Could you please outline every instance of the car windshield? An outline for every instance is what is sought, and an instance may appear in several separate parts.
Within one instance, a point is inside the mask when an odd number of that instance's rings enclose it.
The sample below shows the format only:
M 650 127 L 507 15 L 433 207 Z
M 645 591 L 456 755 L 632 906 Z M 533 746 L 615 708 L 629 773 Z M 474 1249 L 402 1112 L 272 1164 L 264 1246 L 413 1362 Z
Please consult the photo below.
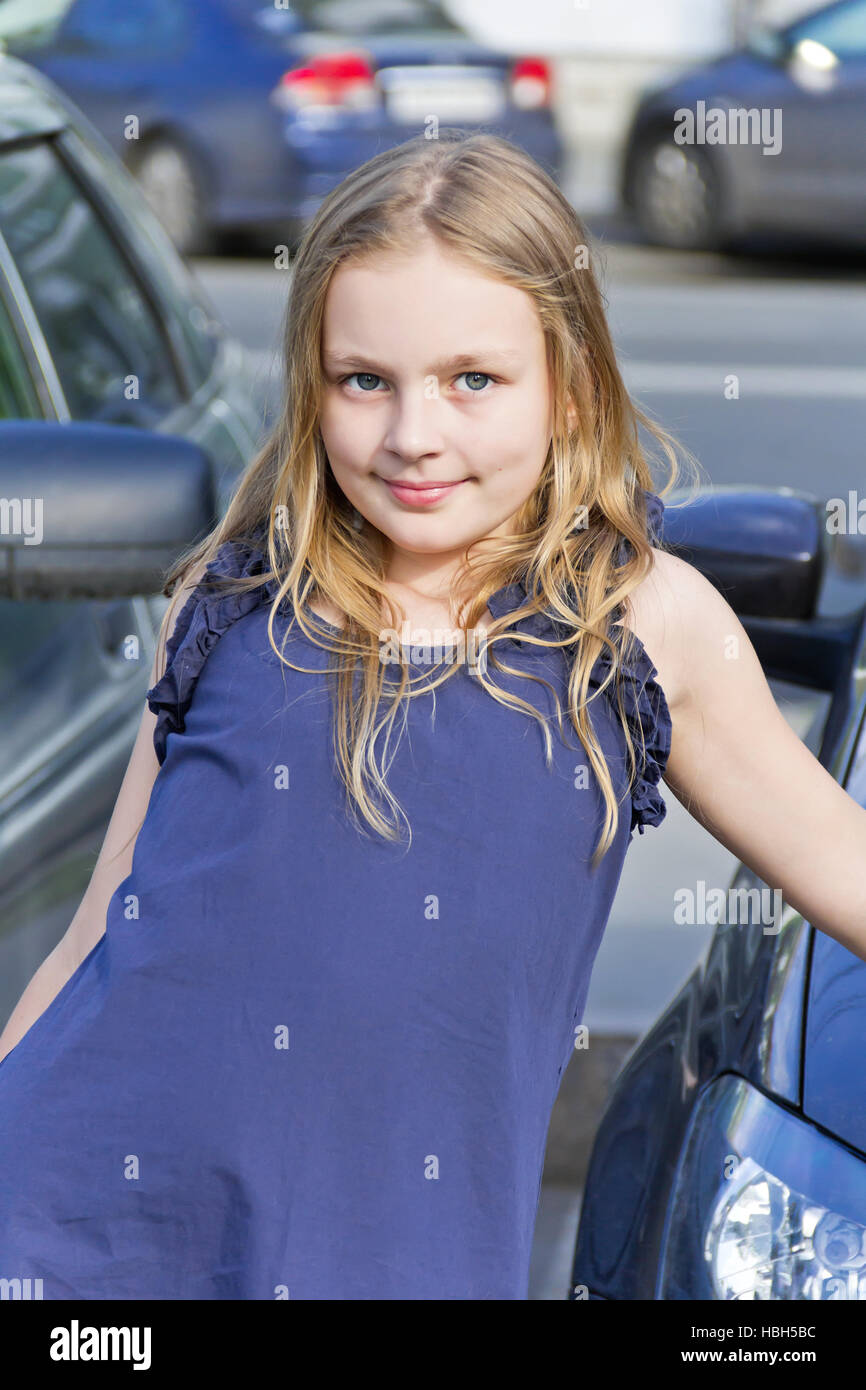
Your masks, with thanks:
M 289 7 L 278 9 L 259 0 L 224 0 L 232 12 L 267 30 L 296 29 L 300 20 L 305 28 L 356 36 L 386 32 L 419 34 L 423 33 L 462 32 L 436 0 L 349 0 L 292 0 Z
M 745 45 L 749 51 L 772 60 L 788 55 L 799 43 L 808 40 L 822 44 L 839 58 L 866 57 L 866 0 L 845 0 L 842 4 L 831 5 L 820 11 L 804 16 L 781 29 L 768 28 L 756 23 L 746 36 Z
M 842 4 L 829 6 L 825 9 L 801 18 L 785 28 L 781 34 L 787 47 L 791 48 L 806 40 L 821 44 L 841 59 L 866 57 L 866 0 L 847 0 Z
M 755 26 L 746 36 L 745 45 L 748 50 L 758 56 L 773 59 L 781 56 L 786 50 L 787 45 L 781 33 L 758 26 Z

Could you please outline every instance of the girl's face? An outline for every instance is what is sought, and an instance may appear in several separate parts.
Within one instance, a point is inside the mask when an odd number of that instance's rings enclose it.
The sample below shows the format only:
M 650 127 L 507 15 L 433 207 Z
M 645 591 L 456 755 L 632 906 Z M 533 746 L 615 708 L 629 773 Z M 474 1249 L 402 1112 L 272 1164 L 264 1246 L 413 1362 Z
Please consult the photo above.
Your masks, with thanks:
M 484 275 L 427 239 L 412 256 L 341 265 L 330 284 L 325 307 L 323 334 L 324 391 L 319 424 L 333 475 L 349 502 L 391 542 L 391 576 L 411 583 L 411 577 L 458 560 L 465 547 L 481 537 L 510 534 L 510 522 L 539 479 L 552 435 L 552 399 L 543 332 L 533 302 L 525 292 Z M 443 485 L 438 493 L 409 488 L 413 485 Z

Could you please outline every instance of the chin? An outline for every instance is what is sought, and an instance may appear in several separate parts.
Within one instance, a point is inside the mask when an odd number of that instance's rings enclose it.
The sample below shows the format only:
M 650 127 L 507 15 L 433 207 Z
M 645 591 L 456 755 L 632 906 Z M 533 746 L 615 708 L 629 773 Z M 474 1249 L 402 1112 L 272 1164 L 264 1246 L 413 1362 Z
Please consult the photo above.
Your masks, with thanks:
M 456 525 L 453 518 L 433 513 L 412 518 L 409 524 L 399 525 L 389 524 L 387 529 L 383 526 L 378 527 L 393 543 L 403 548 L 434 553 L 469 543 L 478 534 L 474 528 Z

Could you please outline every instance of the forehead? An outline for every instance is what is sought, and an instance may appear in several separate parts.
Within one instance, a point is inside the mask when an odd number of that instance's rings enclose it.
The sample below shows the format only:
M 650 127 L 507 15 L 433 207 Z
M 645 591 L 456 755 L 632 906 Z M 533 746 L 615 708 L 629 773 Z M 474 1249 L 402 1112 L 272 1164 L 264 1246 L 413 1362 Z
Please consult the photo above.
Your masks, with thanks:
M 381 354 L 414 353 L 423 345 L 427 356 L 435 357 L 487 347 L 525 358 L 538 349 L 544 336 L 533 299 L 524 291 L 452 255 L 428 248 L 413 255 L 383 256 L 339 266 L 330 283 L 324 307 L 322 342 L 324 355 L 365 351 Z

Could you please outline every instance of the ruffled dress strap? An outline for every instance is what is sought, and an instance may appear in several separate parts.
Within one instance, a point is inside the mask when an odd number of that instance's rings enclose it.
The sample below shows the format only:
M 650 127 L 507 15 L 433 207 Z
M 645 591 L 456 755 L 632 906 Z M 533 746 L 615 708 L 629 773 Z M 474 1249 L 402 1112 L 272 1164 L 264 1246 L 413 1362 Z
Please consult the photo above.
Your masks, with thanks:
M 645 499 L 647 520 L 647 533 L 651 544 L 662 539 L 665 507 L 664 503 L 658 495 L 648 490 L 643 490 Z
M 621 673 L 623 706 L 637 765 L 636 776 L 631 788 L 631 834 L 636 829 L 643 835 L 645 826 L 659 826 L 665 818 L 666 806 L 658 785 L 664 774 L 671 749 L 672 722 L 664 692 L 657 679 L 658 673 L 639 638 L 633 633 L 628 639 L 630 650 L 626 658 L 620 653 L 619 669 Z M 604 681 L 611 666 L 610 652 L 606 648 L 600 653 L 589 684 L 599 685 Z M 612 708 L 617 709 L 614 688 L 610 684 L 606 688 Z
M 658 680 L 658 672 L 639 637 L 629 629 L 627 637 L 620 639 L 620 669 L 623 680 L 623 705 L 637 764 L 637 774 L 632 787 L 631 834 L 636 828 L 641 835 L 647 825 L 660 826 L 666 814 L 666 805 L 659 789 L 659 783 L 666 769 L 671 747 L 672 722 L 665 694 Z M 644 490 L 647 521 L 647 536 L 652 545 L 662 539 L 664 503 L 655 493 Z M 601 683 L 611 666 L 610 653 L 606 647 L 600 654 L 594 673 Z M 615 705 L 615 696 L 611 693 L 611 700 Z
M 622 699 L 638 770 L 632 789 L 631 831 L 637 830 L 642 834 L 646 825 L 659 826 L 666 815 L 666 807 L 658 788 L 670 752 L 672 724 L 666 698 L 657 678 L 658 673 L 639 638 L 629 629 L 627 638 L 616 625 L 623 615 L 621 611 L 613 614 L 611 620 L 620 655 L 620 668 L 623 679 Z M 519 612 L 527 598 L 527 589 L 522 579 L 504 586 L 488 599 L 488 605 L 495 618 Z M 517 631 L 542 637 L 563 632 L 560 620 L 540 610 L 512 622 Z M 647 539 L 653 544 L 663 540 L 664 503 L 657 494 L 644 489 Z M 590 685 L 601 686 L 606 679 L 612 664 L 610 652 L 603 648 L 590 675 Z M 612 681 L 603 690 L 616 712 L 618 707 Z M 628 557 L 628 542 L 623 538 L 616 561 L 622 565 Z
M 266 555 L 266 545 L 259 529 L 249 543 L 233 539 L 222 544 L 177 614 L 172 632 L 166 644 L 166 662 L 164 674 L 146 693 L 147 704 L 156 717 L 154 748 L 161 766 L 166 756 L 168 734 L 184 731 L 186 714 L 206 658 L 222 634 L 236 621 L 260 605 L 275 589 L 273 581 L 239 592 L 212 583 L 223 577 L 237 577 L 260 574 L 269 567 Z

